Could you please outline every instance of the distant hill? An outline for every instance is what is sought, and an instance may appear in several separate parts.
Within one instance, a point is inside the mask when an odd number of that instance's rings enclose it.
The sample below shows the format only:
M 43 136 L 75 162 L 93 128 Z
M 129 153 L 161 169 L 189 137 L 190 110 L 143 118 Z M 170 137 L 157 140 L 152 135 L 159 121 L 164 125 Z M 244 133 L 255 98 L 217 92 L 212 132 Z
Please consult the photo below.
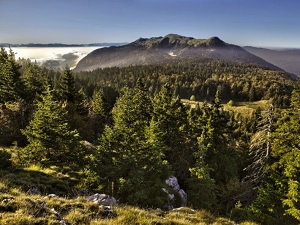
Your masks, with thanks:
M 98 68 L 113 67 L 124 67 L 132 65 L 146 65 L 160 63 L 166 61 L 191 58 L 204 59 L 216 59 L 261 65 L 262 66 L 277 70 L 281 70 L 280 68 L 250 53 L 238 46 L 226 43 L 217 37 L 213 37 L 208 39 L 197 39 L 190 37 L 181 36 L 176 34 L 170 34 L 163 37 L 141 38 L 129 44 L 121 46 L 115 46 L 98 49 L 92 52 L 82 59 L 79 62 L 74 70 L 77 71 L 91 71 Z
M 281 68 L 290 73 L 296 74 L 296 75 L 300 76 L 300 49 L 293 49 L 273 50 L 269 49 L 246 46 L 244 49 L 253 54 L 277 66 Z
M 0 42 L 0 47 L 85 47 L 102 46 L 119 46 L 127 44 L 128 43 L 110 43 L 106 42 L 104 43 L 100 43 L 82 44 L 69 44 L 55 43 L 41 44 L 37 43 L 19 44 L 1 43 Z

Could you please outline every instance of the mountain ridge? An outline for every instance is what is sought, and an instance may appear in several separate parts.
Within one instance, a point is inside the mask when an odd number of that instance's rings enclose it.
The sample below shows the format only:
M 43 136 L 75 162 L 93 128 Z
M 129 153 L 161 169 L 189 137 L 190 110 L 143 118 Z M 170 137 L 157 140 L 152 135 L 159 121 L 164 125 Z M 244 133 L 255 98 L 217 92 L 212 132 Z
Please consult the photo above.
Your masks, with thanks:
M 300 74 L 300 63 L 299 65 L 300 59 L 300 49 L 275 49 L 261 48 L 250 46 L 244 46 L 243 48 L 247 51 L 271 63 L 283 69 L 289 73 L 291 73 L 296 74 L 299 78 Z
M 197 58 L 202 59 L 208 58 L 209 59 L 218 59 L 230 61 L 237 61 L 245 63 L 260 65 L 271 69 L 283 71 L 282 69 L 248 52 L 241 47 L 236 45 L 226 43 L 217 37 L 213 37 L 206 39 L 198 39 L 191 37 L 187 37 L 176 34 L 169 34 L 163 37 L 141 38 L 126 45 L 106 47 L 95 50 L 79 61 L 74 71 L 91 71 L 98 68 L 113 67 L 124 67 L 132 65 L 146 65 L 159 63 L 170 60 L 175 59 Z

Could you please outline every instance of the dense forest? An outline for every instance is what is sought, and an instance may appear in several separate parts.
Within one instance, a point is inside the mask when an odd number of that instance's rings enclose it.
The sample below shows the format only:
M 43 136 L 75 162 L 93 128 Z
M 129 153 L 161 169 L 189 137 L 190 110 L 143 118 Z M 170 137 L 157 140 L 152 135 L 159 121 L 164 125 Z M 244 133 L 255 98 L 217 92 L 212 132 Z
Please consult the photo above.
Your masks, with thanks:
M 83 190 L 103 192 L 115 196 L 120 203 L 148 208 L 163 207 L 169 197 L 160 189 L 167 188 L 165 181 L 171 174 L 177 177 L 181 188 L 187 192 L 189 207 L 209 210 L 212 214 L 230 216 L 234 221 L 250 220 L 265 224 L 298 224 L 300 220 L 299 190 L 300 114 L 300 82 L 291 80 L 285 72 L 269 70 L 258 66 L 215 60 L 188 60 L 165 64 L 100 69 L 90 72 L 73 73 L 69 68 L 59 71 L 53 71 L 39 66 L 25 59 L 16 60 L 13 52 L 2 48 L 0 54 L 0 142 L 1 170 L 12 170 L 16 168 L 23 168 L 34 164 L 44 168 L 53 167 L 67 167 L 81 175 L 80 179 L 74 188 L 78 191 Z M 251 115 L 243 115 L 229 111 L 225 111 L 221 103 L 231 101 L 253 101 L 262 99 L 269 99 L 273 102 L 264 109 L 259 109 Z M 181 98 L 203 101 L 194 107 L 182 103 Z M 175 203 L 175 207 L 180 206 L 180 202 Z
M 235 101 L 253 101 L 273 98 L 273 104 L 281 107 L 288 105 L 288 98 L 292 89 L 292 81 L 288 74 L 284 72 L 275 71 L 252 64 L 248 64 L 210 59 L 186 59 L 184 60 L 173 60 L 168 63 L 164 63 L 153 65 L 149 65 L 131 66 L 123 68 L 116 67 L 99 69 L 89 72 L 80 72 L 75 75 L 82 86 L 85 86 L 87 91 L 91 93 L 95 85 L 109 86 L 119 91 L 123 86 L 133 87 L 139 78 L 143 82 L 150 95 L 153 96 L 159 92 L 164 84 L 168 83 L 175 96 L 179 96 L 183 99 L 188 99 L 193 95 L 197 101 L 209 101 L 213 100 L 217 91 L 218 91 L 224 101 L 234 100 Z

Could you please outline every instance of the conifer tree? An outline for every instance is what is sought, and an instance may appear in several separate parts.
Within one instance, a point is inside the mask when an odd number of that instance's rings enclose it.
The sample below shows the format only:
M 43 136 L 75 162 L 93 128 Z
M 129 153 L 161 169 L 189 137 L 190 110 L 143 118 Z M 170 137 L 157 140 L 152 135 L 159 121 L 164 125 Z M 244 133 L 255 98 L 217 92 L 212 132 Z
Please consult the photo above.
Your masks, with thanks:
M 202 130 L 198 137 L 198 147 L 193 154 L 196 160 L 195 164 L 191 169 L 193 177 L 191 181 L 194 189 L 198 177 L 200 184 L 207 186 L 206 190 L 211 197 L 211 201 L 204 203 L 208 206 L 214 206 L 216 211 L 217 210 L 223 211 L 226 207 L 232 194 L 228 188 L 228 184 L 238 178 L 238 170 L 237 166 L 239 159 L 237 155 L 234 151 L 231 145 L 232 141 L 230 132 L 229 123 L 230 118 L 227 113 L 223 111 L 218 93 L 218 91 L 215 98 L 211 105 L 205 104 L 201 107 L 203 112 L 201 116 Z
M 171 166 L 172 170 L 180 183 L 181 187 L 185 187 L 187 180 L 189 176 L 189 169 L 191 165 L 192 156 L 190 147 L 187 129 L 188 124 L 186 108 L 182 103 L 180 98 L 174 96 L 168 84 L 167 84 L 162 87 L 160 92 L 154 96 L 153 101 L 153 113 L 152 117 L 151 126 L 152 132 L 156 139 L 158 143 L 161 143 L 163 154 L 165 155 L 165 159 L 168 161 Z
M 72 129 L 77 129 L 81 137 L 87 140 L 92 140 L 92 136 L 88 131 L 87 125 L 88 115 L 88 111 L 86 97 L 83 88 L 77 91 L 75 85 L 75 81 L 74 76 L 72 72 L 67 65 L 62 74 L 60 79 L 59 98 L 60 100 L 65 102 L 66 106 L 66 110 L 68 111 L 68 121 Z
M 150 122 L 151 102 L 145 89 L 141 83 L 137 82 L 137 86 L 133 89 L 125 88 L 121 97 L 117 101 L 113 110 L 113 120 L 114 124 L 112 128 L 107 126 L 100 141 L 100 145 L 99 154 L 102 160 L 102 164 L 99 171 L 104 179 L 107 189 L 113 189 L 115 195 L 124 202 L 142 206 L 162 206 L 163 202 L 166 197 L 165 193 L 161 189 L 164 185 L 164 181 L 167 177 L 166 173 L 167 167 L 163 161 L 161 156 L 161 152 L 155 146 L 147 134 L 148 127 Z
M 42 93 L 47 87 L 47 82 L 48 77 L 46 75 L 37 64 L 32 64 L 31 62 L 27 62 L 23 65 L 23 69 L 22 78 L 26 86 L 26 94 L 28 98 L 32 101 L 34 100 L 36 96 L 42 94 Z
M 3 48 L 1 48 L 0 53 L 0 103 L 8 102 L 8 101 L 12 102 L 18 99 L 25 99 L 25 86 L 21 78 L 21 74 L 19 70 L 20 69 L 20 65 L 16 62 L 14 52 L 10 49 L 9 53 Z
M 80 141 L 78 132 L 75 130 L 71 130 L 66 117 L 66 111 L 63 105 L 53 100 L 53 97 L 50 89 L 47 89 L 42 97 L 41 101 L 38 102 L 36 111 L 30 123 L 22 132 L 27 137 L 29 144 L 24 149 L 24 156 L 26 161 L 37 163 L 43 166 L 48 166 L 52 165 L 61 166 L 66 165 L 72 167 L 83 164 L 83 157 L 85 154 L 83 147 Z
M 283 119 L 279 122 L 279 126 L 272 135 L 272 143 L 273 149 L 272 153 L 273 161 L 270 168 L 270 176 L 274 181 L 277 187 L 281 191 L 282 197 L 282 203 L 286 210 L 285 210 L 287 214 L 292 216 L 300 221 L 300 173 L 300 124 L 300 83 L 298 80 L 292 93 L 291 102 L 291 106 L 285 112 Z
M 61 99 L 68 102 L 75 102 L 77 97 L 77 92 L 75 86 L 75 81 L 74 76 L 72 72 L 68 66 L 66 66 L 66 67 L 63 71 L 60 81 L 60 88 Z

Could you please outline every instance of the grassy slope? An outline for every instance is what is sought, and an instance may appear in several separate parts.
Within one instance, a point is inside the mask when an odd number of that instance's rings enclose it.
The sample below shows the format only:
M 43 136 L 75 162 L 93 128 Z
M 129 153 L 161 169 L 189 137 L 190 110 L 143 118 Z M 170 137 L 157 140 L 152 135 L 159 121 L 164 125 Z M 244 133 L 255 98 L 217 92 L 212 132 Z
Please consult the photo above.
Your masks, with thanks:
M 57 168 L 43 169 L 32 165 L 30 168 L 7 170 L 0 170 L 0 224 L 21 224 L 25 225 L 38 224 L 61 224 L 57 219 L 54 210 L 58 212 L 64 220 L 72 224 L 109 224 L 113 225 L 130 224 L 180 224 L 184 225 L 195 224 L 236 224 L 228 219 L 213 216 L 209 212 L 202 210 L 195 211 L 188 208 L 184 208 L 178 211 L 164 212 L 160 210 L 148 210 L 130 206 L 120 206 L 113 209 L 113 217 L 104 219 L 103 216 L 105 214 L 104 209 L 100 207 L 96 204 L 88 201 L 86 197 L 78 197 L 74 187 L 77 182 L 76 176 Z M 39 193 L 34 194 L 29 191 L 32 186 L 38 187 Z M 256 224 L 249 222 L 239 223 L 246 225 Z M 49 193 L 54 193 L 58 197 L 50 197 Z

